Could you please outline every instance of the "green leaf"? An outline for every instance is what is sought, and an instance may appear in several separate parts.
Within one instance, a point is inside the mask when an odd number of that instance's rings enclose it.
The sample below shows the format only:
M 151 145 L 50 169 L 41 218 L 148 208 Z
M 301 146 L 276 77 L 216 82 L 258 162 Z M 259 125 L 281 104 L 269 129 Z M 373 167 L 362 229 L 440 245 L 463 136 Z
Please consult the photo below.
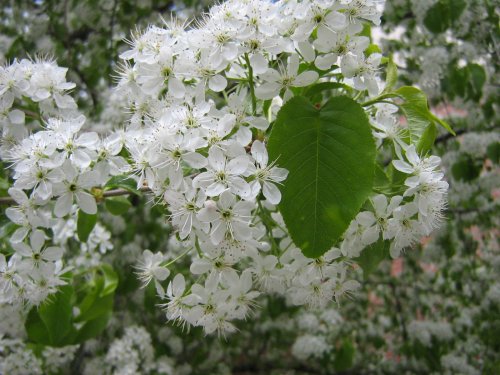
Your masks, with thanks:
M 376 44 L 370 44 L 364 52 L 364 53 L 366 57 L 370 56 L 371 54 L 378 53 L 382 53 L 382 51 L 378 45 Z
M 404 113 L 407 119 L 410 138 L 410 142 L 413 144 L 417 144 L 421 137 L 425 129 L 430 124 L 429 112 L 430 114 L 426 95 L 420 90 L 413 87 L 406 86 L 401 88 L 396 91 L 396 93 L 405 100 L 400 106 Z
M 63 338 L 69 333 L 72 326 L 72 300 L 74 293 L 73 285 L 63 285 L 57 293 L 52 296 L 50 296 L 46 302 L 39 307 L 39 315 L 47 328 L 49 335 L 52 344 L 56 345 L 63 344 Z
M 348 92 L 352 92 L 353 91 L 352 87 L 342 83 L 334 82 L 321 82 L 308 87 L 303 95 L 312 100 L 324 91 L 339 90 L 344 90 Z
M 25 322 L 25 327 L 28 338 L 31 342 L 47 345 L 51 345 L 49 333 L 45 325 L 39 315 L 36 307 L 33 307 L 29 312 Z
M 102 272 L 104 280 L 104 284 L 101 292 L 100 293 L 100 297 L 103 297 L 114 292 L 118 286 L 119 280 L 117 273 L 113 269 L 109 264 L 104 263 L 99 267 Z
M 87 242 L 88 238 L 94 227 L 97 221 L 97 214 L 91 215 L 85 213 L 80 209 L 78 213 L 77 224 L 77 234 L 80 241 L 84 243 Z
M 500 142 L 493 142 L 495 143 L 491 143 L 487 148 L 487 155 L 488 157 L 493 163 L 498 164 L 500 160 Z
M 110 319 L 113 313 L 109 312 L 101 315 L 94 319 L 85 322 L 85 323 L 78 331 L 78 333 L 75 339 L 75 343 L 80 343 L 95 337 L 102 333 L 107 326 Z
M 476 161 L 468 155 L 463 154 L 458 157 L 457 162 L 452 165 L 451 170 L 453 176 L 455 180 L 465 181 L 467 182 L 475 180 L 479 176 L 482 169 L 482 164 L 480 161 Z
M 470 64 L 466 67 L 468 72 L 468 78 L 466 82 L 469 82 L 468 89 L 468 99 L 472 99 L 478 101 L 482 98 L 483 88 L 486 82 L 487 78 L 484 68 L 479 65 L 475 64 Z
M 341 96 L 332 98 L 320 109 L 312 105 L 309 100 L 303 97 L 294 97 L 280 110 L 270 136 L 268 146 L 271 159 L 278 160 L 278 164 L 290 172 L 283 188 L 283 196 L 279 207 L 294 243 L 309 257 L 319 257 L 332 247 L 346 229 L 372 191 L 375 163 L 375 145 L 368 120 L 361 106 L 350 98 Z
M 105 190 L 117 189 L 119 188 L 124 189 L 135 194 L 140 194 L 139 190 L 137 188 L 137 182 L 133 179 L 129 177 L 126 175 L 117 175 L 119 176 L 114 176 L 108 181 L 104 187 Z
M 346 371 L 352 368 L 354 361 L 355 349 L 353 344 L 350 339 L 345 339 L 342 344 L 335 354 L 334 367 L 336 371 Z
M 80 322 L 89 321 L 97 318 L 105 314 L 111 313 L 113 309 L 114 299 L 114 294 L 108 294 L 102 297 L 98 294 L 102 291 L 99 289 L 94 291 L 86 296 L 82 305 L 81 313 L 75 319 L 76 322 Z
M 105 205 L 108 211 L 112 214 L 118 216 L 125 214 L 132 205 L 131 203 L 127 198 L 123 197 L 117 197 L 113 198 L 107 198 L 105 201 Z
M 383 94 L 391 91 L 394 86 L 396 85 L 398 78 L 398 69 L 391 56 L 387 64 L 386 77 L 386 85 L 382 93 Z
M 365 279 L 374 271 L 375 271 L 382 260 L 388 259 L 390 255 L 389 251 L 390 245 L 390 241 L 385 241 L 380 237 L 379 240 L 375 243 L 366 247 L 362 252 L 360 256 L 356 260 L 356 261 L 362 269 Z
M 48 298 L 38 309 L 35 306 L 29 313 L 25 325 L 28 336 L 31 341 L 41 344 L 55 346 L 63 346 L 71 343 L 68 338 L 72 330 L 72 302 L 74 294 L 74 288 L 70 285 L 65 285 L 60 288 L 58 292 Z
M 439 1 L 430 8 L 429 8 L 424 18 L 424 26 L 432 32 L 437 34 L 442 33 L 452 26 L 453 26 L 465 9 L 467 4 L 466 4 L 465 0 L 437 0 Z
M 429 109 L 426 94 L 417 88 L 409 86 L 403 86 L 393 93 L 405 100 L 400 106 L 407 119 L 410 138 L 411 143 L 417 145 L 425 130 L 430 123 L 437 122 L 451 133 L 456 135 L 448 124 L 431 113 Z
M 426 128 L 423 133 L 416 147 L 416 149 L 419 154 L 424 154 L 431 150 L 432 147 L 437 137 L 437 129 L 434 123 L 430 123 Z

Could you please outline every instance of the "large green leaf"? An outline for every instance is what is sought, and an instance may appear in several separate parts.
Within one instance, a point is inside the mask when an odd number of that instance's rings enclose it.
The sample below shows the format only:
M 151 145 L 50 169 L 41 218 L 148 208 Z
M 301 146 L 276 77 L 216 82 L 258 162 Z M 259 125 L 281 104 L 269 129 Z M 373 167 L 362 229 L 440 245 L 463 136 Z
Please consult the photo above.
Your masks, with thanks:
M 280 111 L 270 136 L 268 147 L 271 159 L 277 159 L 279 166 L 288 169 L 289 174 L 283 188 L 283 196 L 279 207 L 292 238 L 307 257 L 319 257 L 332 247 L 346 229 L 372 190 L 375 164 L 375 145 L 368 120 L 361 106 L 349 98 L 342 96 L 331 98 L 320 110 L 312 105 L 309 100 L 303 97 L 294 97 Z

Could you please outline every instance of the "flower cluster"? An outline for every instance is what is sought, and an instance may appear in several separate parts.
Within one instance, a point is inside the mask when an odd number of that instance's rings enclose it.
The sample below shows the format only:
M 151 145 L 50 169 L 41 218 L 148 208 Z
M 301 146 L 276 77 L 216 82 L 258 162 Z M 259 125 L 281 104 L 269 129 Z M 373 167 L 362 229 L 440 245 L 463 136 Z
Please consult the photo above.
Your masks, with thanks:
M 75 232 L 68 224 L 75 220 L 78 209 L 89 215 L 97 214 L 97 204 L 91 188 L 102 186 L 112 176 L 127 170 L 128 164 L 118 154 L 122 148 L 122 140 L 116 133 L 101 140 L 96 132 L 82 131 L 86 118 L 77 111 L 76 103 L 67 91 L 76 86 L 65 79 L 67 69 L 58 67 L 53 61 L 40 61 L 20 60 L 0 70 L 0 89 L 2 144 L 0 151 L 2 159 L 10 164 L 14 183 L 8 192 L 16 204 L 6 209 L 6 216 L 18 226 L 9 239 L 15 252 L 7 261 L 4 255 L 0 255 L 2 301 L 9 302 L 26 300 L 33 304 L 38 304 L 65 282 L 60 277 L 67 271 L 62 264 L 63 251 L 61 247 Z
M 138 186 L 147 185 L 159 199 L 168 205 L 173 226 L 186 249 L 199 249 L 192 257 L 191 274 L 203 276 L 205 282 L 187 286 L 183 274 L 174 275 L 165 294 L 168 319 L 203 327 L 207 332 L 235 330 L 230 320 L 246 318 L 260 291 L 286 294 L 298 305 L 321 306 L 356 287 L 356 283 L 346 280 L 346 266 L 340 259 L 340 252 L 334 249 L 319 260 L 306 259 L 290 240 L 279 214 L 268 215 L 281 200 L 279 185 L 287 178 L 287 171 L 277 166 L 275 160 L 269 160 L 263 137 L 273 116 L 261 103 L 272 100 L 279 105 L 294 96 L 294 90 L 314 84 L 329 71 L 336 69 L 359 90 L 368 90 L 371 95 L 378 95 L 380 79 L 376 76 L 381 54 L 364 55 L 370 39 L 359 35 L 365 21 L 380 22 L 380 9 L 375 1 L 339 1 L 271 2 L 257 0 L 247 2 L 229 1 L 213 7 L 198 23 L 197 28 L 187 29 L 186 25 L 173 21 L 161 28 L 153 26 L 131 38 L 131 49 L 121 54 L 123 61 L 118 78 L 118 89 L 123 92 L 132 113 L 125 143 L 133 161 L 133 169 L 138 178 Z M 147 260 L 137 267 L 144 281 L 163 281 L 165 274 L 157 272 L 162 263 L 154 262 L 145 270 Z M 215 93 L 222 93 L 226 102 L 215 99 Z

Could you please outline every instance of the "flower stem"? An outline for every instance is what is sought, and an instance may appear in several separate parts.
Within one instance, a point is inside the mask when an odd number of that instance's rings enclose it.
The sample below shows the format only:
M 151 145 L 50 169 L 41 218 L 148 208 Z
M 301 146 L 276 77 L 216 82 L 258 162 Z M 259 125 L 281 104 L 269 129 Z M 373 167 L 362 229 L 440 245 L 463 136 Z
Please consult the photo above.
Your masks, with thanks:
M 250 92 L 252 100 L 252 115 L 256 115 L 257 100 L 255 94 L 254 80 L 253 73 L 253 69 L 251 66 L 249 58 L 247 53 L 245 53 L 245 60 L 248 70 L 248 77 L 250 89 Z

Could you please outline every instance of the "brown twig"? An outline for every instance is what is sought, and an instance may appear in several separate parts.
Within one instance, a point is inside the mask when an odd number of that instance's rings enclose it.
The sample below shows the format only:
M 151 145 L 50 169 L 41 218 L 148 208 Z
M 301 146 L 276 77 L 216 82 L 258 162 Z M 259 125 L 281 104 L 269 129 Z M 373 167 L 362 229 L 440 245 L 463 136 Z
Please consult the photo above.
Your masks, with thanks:
M 98 198 L 104 198 L 120 196 L 126 195 L 135 194 L 135 192 L 124 189 L 114 189 L 112 190 L 104 191 L 100 197 Z M 9 197 L 0 197 L 0 206 L 5 205 L 14 205 L 17 203 L 16 202 L 13 198 Z M 140 192 L 151 192 L 151 189 L 148 187 L 143 187 L 137 190 Z

